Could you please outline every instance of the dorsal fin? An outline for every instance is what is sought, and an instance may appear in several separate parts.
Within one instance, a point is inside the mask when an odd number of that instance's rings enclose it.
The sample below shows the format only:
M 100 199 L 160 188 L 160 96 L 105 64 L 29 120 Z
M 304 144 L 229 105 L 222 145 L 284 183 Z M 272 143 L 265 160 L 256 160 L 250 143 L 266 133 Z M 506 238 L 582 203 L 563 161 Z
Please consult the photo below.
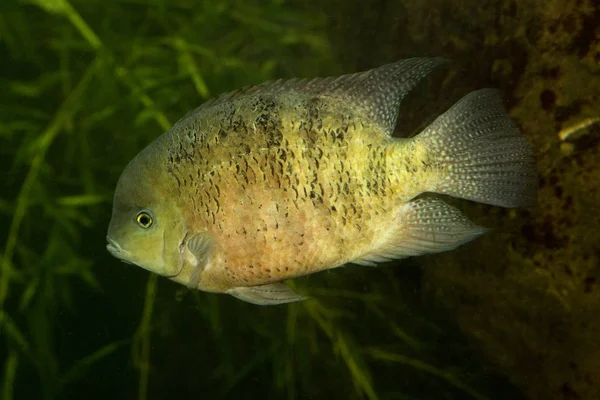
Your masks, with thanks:
M 187 113 L 179 122 L 210 108 L 223 103 L 261 94 L 275 95 L 292 92 L 329 98 L 339 99 L 360 109 L 390 136 L 394 129 L 399 107 L 402 100 L 416 85 L 436 67 L 448 61 L 441 58 L 412 58 L 385 65 L 380 67 L 359 73 L 344 75 L 338 77 L 281 79 L 276 81 L 269 81 L 256 86 L 250 86 L 226 93 L 208 101 L 197 108 Z

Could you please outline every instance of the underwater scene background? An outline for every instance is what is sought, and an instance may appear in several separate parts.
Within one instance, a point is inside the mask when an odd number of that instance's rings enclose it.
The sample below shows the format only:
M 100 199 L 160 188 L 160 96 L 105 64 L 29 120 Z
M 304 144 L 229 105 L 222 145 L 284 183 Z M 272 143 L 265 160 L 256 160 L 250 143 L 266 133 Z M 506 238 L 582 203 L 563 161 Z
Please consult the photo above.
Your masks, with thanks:
M 597 0 L 471 0 L 287 1 L 115 0 L 1 0 L 0 5 L 0 361 L 0 399 L 160 399 L 164 398 L 385 399 L 600 399 L 600 211 L 600 5 Z M 540 184 L 536 207 L 511 210 L 456 200 L 451 203 L 491 232 L 455 251 L 397 261 L 371 268 L 351 265 L 294 280 L 293 286 L 314 299 L 289 305 L 262 308 L 227 296 L 194 291 L 111 257 L 104 247 L 115 184 L 125 165 L 145 146 L 195 106 L 223 92 L 276 78 L 325 76 L 357 72 L 400 59 L 418 56 L 440 56 L 455 60 L 451 73 L 428 80 L 410 99 L 399 119 L 397 135 L 409 136 L 467 92 L 484 87 L 500 88 L 509 110 L 535 148 Z

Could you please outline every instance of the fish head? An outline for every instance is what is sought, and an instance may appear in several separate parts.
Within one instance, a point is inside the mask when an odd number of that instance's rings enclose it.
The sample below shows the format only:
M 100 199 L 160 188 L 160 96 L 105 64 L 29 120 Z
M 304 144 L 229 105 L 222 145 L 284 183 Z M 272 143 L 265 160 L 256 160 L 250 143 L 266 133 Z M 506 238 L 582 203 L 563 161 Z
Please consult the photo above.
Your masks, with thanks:
M 159 172 L 136 163 L 134 159 L 126 168 L 120 178 L 116 188 L 114 197 L 112 215 L 107 234 L 107 250 L 114 256 L 127 263 L 134 264 L 147 270 L 166 277 L 173 277 L 179 274 L 183 266 L 183 245 L 186 234 L 185 225 L 177 206 L 176 199 L 160 184 L 165 181 Z

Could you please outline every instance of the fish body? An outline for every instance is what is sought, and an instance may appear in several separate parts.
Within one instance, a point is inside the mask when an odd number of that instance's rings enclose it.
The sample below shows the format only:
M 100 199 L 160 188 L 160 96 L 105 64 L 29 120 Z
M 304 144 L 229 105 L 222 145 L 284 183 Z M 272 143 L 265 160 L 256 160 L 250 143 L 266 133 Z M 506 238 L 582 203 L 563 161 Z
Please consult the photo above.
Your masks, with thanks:
M 334 78 L 299 79 L 271 82 L 225 94 L 190 112 L 131 161 L 118 181 L 108 237 L 108 250 L 117 257 L 194 288 L 210 292 L 227 293 L 256 304 L 276 304 L 303 299 L 280 281 L 336 267 L 349 262 L 366 265 L 415 255 L 450 250 L 482 234 L 486 230 L 469 222 L 459 211 L 439 200 L 415 197 L 424 192 L 435 192 L 509 208 L 530 203 L 535 195 L 535 170 L 531 148 L 508 116 L 496 91 L 482 90 L 467 95 L 413 139 L 392 138 L 401 99 L 443 59 L 412 59 L 400 61 L 361 73 Z

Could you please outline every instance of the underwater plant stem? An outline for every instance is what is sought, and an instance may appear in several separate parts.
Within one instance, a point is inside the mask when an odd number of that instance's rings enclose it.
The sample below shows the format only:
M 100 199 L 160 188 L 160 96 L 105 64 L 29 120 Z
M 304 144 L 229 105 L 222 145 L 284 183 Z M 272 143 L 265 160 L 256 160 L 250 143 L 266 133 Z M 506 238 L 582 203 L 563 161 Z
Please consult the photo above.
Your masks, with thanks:
M 473 398 L 479 400 L 489 400 L 487 397 L 479 393 L 474 389 L 460 380 L 452 374 L 439 369 L 420 360 L 404 356 L 396 353 L 392 353 L 376 348 L 368 348 L 365 352 L 373 358 L 380 360 L 403 364 L 430 374 L 440 378 L 444 380 L 453 386 L 463 391 L 468 394 Z
M 40 171 L 45 159 L 46 153 L 56 137 L 76 112 L 79 109 L 80 99 L 86 90 L 97 67 L 98 59 L 96 59 L 87 69 L 77 85 L 64 102 L 56 113 L 54 118 L 45 131 L 41 133 L 36 145 L 36 153 L 32 161 L 29 169 L 18 196 L 14 213 L 9 231 L 8 237 L 0 265 L 0 311 L 3 310 L 4 302 L 8 295 L 9 283 L 12 276 L 12 259 L 18 240 L 19 231 L 24 218 L 27 214 L 27 210 L 30 204 L 31 197 L 31 193 L 37 180 Z
M 84 373 L 100 361 L 111 355 L 125 345 L 130 343 L 130 339 L 119 340 L 121 341 L 112 342 L 104 346 L 74 363 L 63 375 L 60 380 L 62 388 L 66 386 L 70 383 L 82 378 Z
M 13 396 L 13 391 L 15 378 L 19 360 L 18 354 L 14 351 L 11 351 L 5 362 L 5 367 L 3 383 L 2 392 L 2 399 L 7 400 L 12 400 Z
M 373 387 L 368 371 L 362 369 L 357 358 L 360 358 L 360 354 L 353 352 L 348 342 L 348 338 L 332 323 L 330 319 L 325 317 L 321 311 L 319 303 L 311 302 L 305 305 L 310 315 L 318 324 L 328 337 L 343 359 L 352 376 L 355 386 L 364 393 L 369 400 L 378 400 L 378 396 Z
M 298 318 L 297 304 L 291 304 L 288 310 L 288 315 L 286 327 L 287 339 L 287 345 L 288 357 L 286 357 L 285 368 L 285 381 L 287 388 L 287 400 L 294 400 L 295 396 L 294 361 L 295 363 L 294 354 L 294 350 L 296 339 L 297 320 Z
M 151 274 L 148 279 L 146 289 L 145 301 L 142 318 L 136 334 L 139 345 L 138 365 L 140 372 L 138 395 L 139 400 L 147 400 L 148 380 L 150 364 L 150 347 L 151 331 L 150 326 L 157 289 L 157 275 Z
M 102 43 L 98 36 L 94 32 L 81 16 L 72 6 L 69 2 L 65 0 L 63 5 L 65 14 L 70 21 L 81 34 L 85 38 L 92 48 L 96 50 L 102 47 Z
M 174 41 L 175 47 L 180 53 L 181 60 L 188 72 L 193 82 L 195 87 L 198 94 L 204 98 L 208 98 L 210 96 L 210 92 L 206 83 L 200 72 L 200 69 L 197 65 L 187 43 L 184 39 L 180 38 L 176 38 Z
M 152 115 L 155 120 L 164 131 L 170 129 L 172 125 L 169 120 L 163 112 L 157 108 L 155 103 L 130 76 L 130 72 L 123 66 L 117 66 L 116 71 L 116 75 L 131 91 L 137 98 L 140 103 L 146 108 L 152 111 Z

